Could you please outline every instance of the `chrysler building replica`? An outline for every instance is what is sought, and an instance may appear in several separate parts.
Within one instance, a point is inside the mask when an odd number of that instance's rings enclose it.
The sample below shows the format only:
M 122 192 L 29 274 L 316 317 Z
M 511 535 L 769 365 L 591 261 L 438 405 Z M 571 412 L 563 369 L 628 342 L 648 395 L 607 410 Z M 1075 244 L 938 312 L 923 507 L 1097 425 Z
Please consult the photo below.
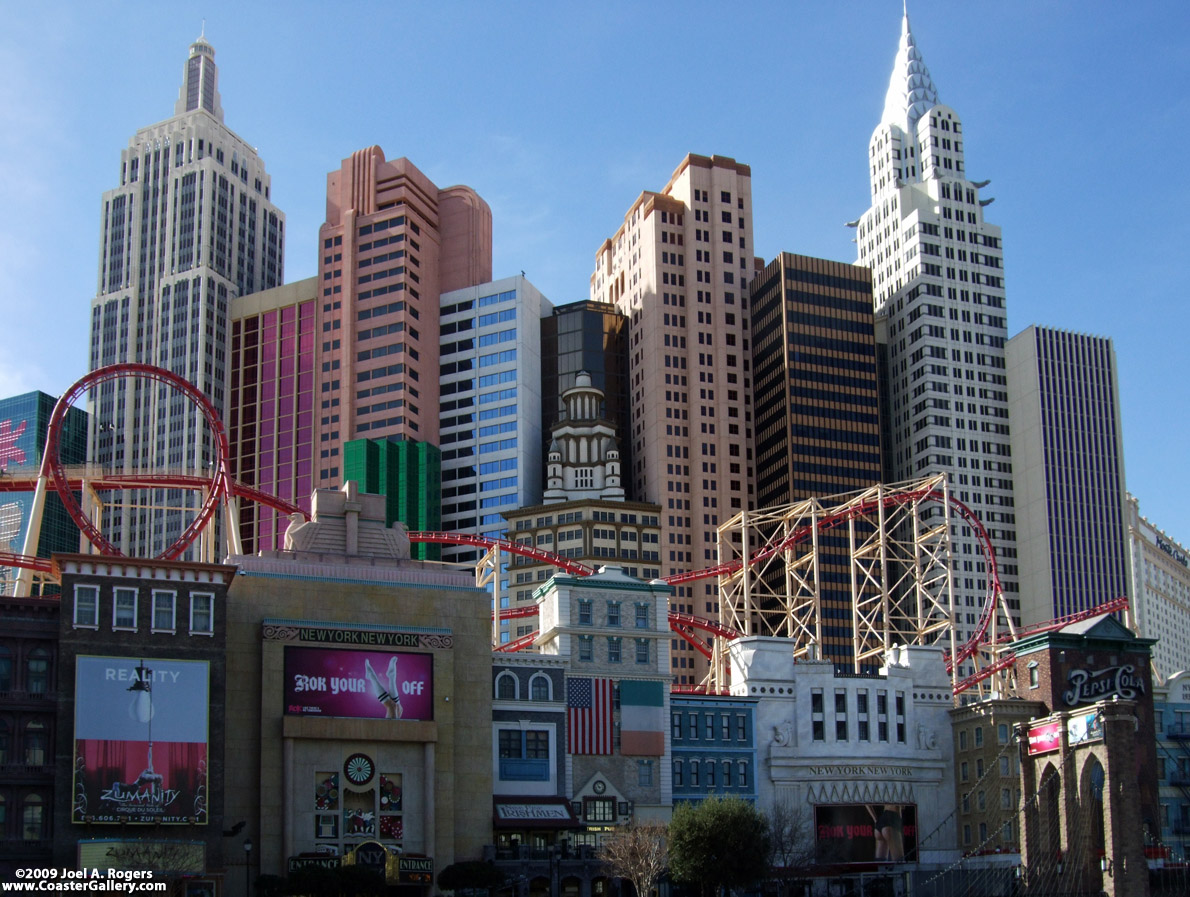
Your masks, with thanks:
M 224 416 L 229 304 L 233 298 L 281 284 L 283 277 L 283 216 L 270 200 L 270 180 L 256 150 L 224 125 L 213 47 L 201 36 L 191 47 L 173 117 L 137 132 L 120 156 L 119 186 L 103 194 L 97 295 L 92 303 L 90 369 L 120 362 L 141 362 L 169 369 L 198 387 Z M 178 392 L 146 380 L 124 379 L 104 384 L 90 392 L 89 462 L 115 472 L 145 470 L 211 476 L 214 456 L 207 424 L 198 408 Z M 139 490 L 113 494 L 102 521 L 105 534 L 125 555 L 154 557 L 173 542 L 193 518 L 200 494 L 175 490 Z M 262 403 L 260 414 L 275 412 L 270 403 Z M 214 558 L 210 539 L 203 558 Z
M 984 524 L 995 547 L 1003 586 L 1014 616 L 1020 616 L 1016 577 L 1015 525 L 1005 369 L 1006 326 L 1000 229 L 986 222 L 980 191 L 988 182 L 969 181 L 964 162 L 965 133 L 956 110 L 939 102 L 937 90 L 916 46 L 906 13 L 882 117 L 869 142 L 871 207 L 857 222 L 858 263 L 871 269 L 875 310 L 887 332 L 889 393 L 889 475 L 898 482 L 945 471 L 952 495 L 970 507 Z M 987 594 L 986 563 L 971 528 L 957 518 L 952 536 L 957 639 L 966 642 L 978 621 Z M 934 524 L 944 511 L 936 507 Z

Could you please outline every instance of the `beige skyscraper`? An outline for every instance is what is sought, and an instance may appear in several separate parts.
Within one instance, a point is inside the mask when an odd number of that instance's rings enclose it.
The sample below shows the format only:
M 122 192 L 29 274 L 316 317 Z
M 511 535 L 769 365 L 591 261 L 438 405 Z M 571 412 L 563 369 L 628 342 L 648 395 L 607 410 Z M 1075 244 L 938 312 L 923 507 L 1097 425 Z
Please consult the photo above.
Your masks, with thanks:
M 629 319 L 629 379 L 631 430 L 622 440 L 631 445 L 631 469 L 624 474 L 639 499 L 660 505 L 662 536 L 660 558 L 663 577 L 703 569 L 717 564 L 717 525 L 750 504 L 754 491 L 750 443 L 752 437 L 748 283 L 753 274 L 750 169 L 728 157 L 687 155 L 660 192 L 644 191 L 631 205 L 619 230 L 598 249 L 590 299 L 615 304 Z M 669 609 L 718 619 L 717 581 L 712 578 L 676 584 Z M 706 671 L 705 661 L 692 647 L 678 640 L 671 656 L 671 670 L 678 684 L 698 683 Z
M 98 288 L 91 305 L 90 369 L 120 362 L 141 362 L 167 368 L 200 388 L 224 414 L 230 308 L 232 299 L 279 285 L 283 279 L 284 217 L 270 199 L 270 180 L 257 150 L 224 125 L 214 48 L 202 37 L 191 44 L 173 117 L 138 131 L 121 154 L 118 187 L 103 193 Z M 202 413 L 181 394 L 138 379 L 104 383 L 89 393 L 89 461 L 113 471 L 149 470 L 209 474 L 215 454 Z M 107 535 L 121 552 L 149 558 L 174 541 L 192 518 L 199 494 L 157 489 L 111 494 L 103 522 Z

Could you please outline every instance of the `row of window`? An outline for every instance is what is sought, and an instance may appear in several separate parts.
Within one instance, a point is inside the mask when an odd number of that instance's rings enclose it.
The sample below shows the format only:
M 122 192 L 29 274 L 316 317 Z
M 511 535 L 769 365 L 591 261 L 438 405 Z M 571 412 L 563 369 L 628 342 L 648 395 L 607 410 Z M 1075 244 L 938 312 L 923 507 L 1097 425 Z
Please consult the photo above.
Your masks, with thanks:
M 512 673 L 505 671 L 496 676 L 495 691 L 496 700 L 518 700 L 520 696 L 520 683 L 517 677 Z M 553 700 L 552 691 L 552 683 L 548 677 L 539 673 L 534 675 L 530 680 L 528 690 L 528 699 L 532 701 L 548 702 Z
M 16 727 L 16 733 L 19 733 L 19 743 L 7 720 L 0 719 L 0 767 L 15 763 L 27 766 L 43 766 L 52 762 L 49 750 L 50 737 L 49 728 L 43 720 L 35 719 L 26 722 L 23 727 Z
M 15 838 L 26 842 L 44 840 L 48 838 L 48 814 L 47 809 L 48 801 L 39 794 L 27 794 L 19 802 L 9 794 L 0 792 L 0 838 L 7 841 Z M 18 821 L 18 830 L 14 832 L 10 831 L 8 810 L 10 806 L 19 812 Z
M 137 632 L 139 625 L 139 602 L 140 592 L 139 588 L 115 586 L 112 591 L 111 626 L 113 630 Z M 73 628 L 99 629 L 100 616 L 100 589 L 94 585 L 75 585 Z M 177 591 L 153 589 L 151 593 L 151 610 L 150 627 L 152 632 L 173 633 L 177 631 Z M 213 635 L 214 593 L 191 593 L 188 610 L 188 630 L 190 634 Z
M 719 741 L 747 742 L 747 715 L 740 713 L 734 714 L 734 739 L 732 714 L 724 713 L 702 713 L 702 724 L 701 728 L 698 712 L 673 712 L 671 721 L 672 735 L 675 743 L 684 736 L 691 740 L 700 740 L 700 728 L 703 739 L 712 740 L 716 738 L 716 716 L 718 716 Z
M 49 690 L 51 653 L 46 648 L 35 648 L 29 651 L 25 658 L 23 666 L 23 681 L 19 681 L 16 675 L 18 667 L 14 662 L 12 651 L 7 646 L 0 646 L 0 693 L 22 691 L 28 694 L 46 694 Z
M 619 637 L 607 637 L 607 653 L 606 660 L 610 663 L 623 663 L 623 639 Z M 578 660 L 584 662 L 594 662 L 594 636 L 581 635 L 578 638 L 579 653 Z M 635 660 L 637 664 L 649 664 L 651 652 L 649 639 L 639 638 L 634 640 L 635 644 Z
M 651 621 L 650 617 L 651 607 L 648 602 L 637 602 L 634 607 L 634 615 L 635 629 L 651 629 Z M 605 625 L 609 627 L 622 627 L 621 601 L 608 600 L 606 608 L 606 620 Z M 578 625 L 593 625 L 593 599 L 578 599 Z
M 717 786 L 747 788 L 749 784 L 748 765 L 746 760 L 725 760 L 721 761 L 697 759 L 685 760 L 676 758 L 673 762 L 673 787 L 688 786 L 692 788 Z

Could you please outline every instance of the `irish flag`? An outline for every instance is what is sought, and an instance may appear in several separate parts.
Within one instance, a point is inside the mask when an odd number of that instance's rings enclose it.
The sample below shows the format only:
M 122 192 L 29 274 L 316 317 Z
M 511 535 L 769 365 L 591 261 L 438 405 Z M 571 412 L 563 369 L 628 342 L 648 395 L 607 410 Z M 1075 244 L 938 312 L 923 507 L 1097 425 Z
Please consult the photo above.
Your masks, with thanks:
M 665 684 L 661 682 L 622 680 L 620 684 L 621 730 L 621 755 L 662 756 L 664 752 L 664 692 Z

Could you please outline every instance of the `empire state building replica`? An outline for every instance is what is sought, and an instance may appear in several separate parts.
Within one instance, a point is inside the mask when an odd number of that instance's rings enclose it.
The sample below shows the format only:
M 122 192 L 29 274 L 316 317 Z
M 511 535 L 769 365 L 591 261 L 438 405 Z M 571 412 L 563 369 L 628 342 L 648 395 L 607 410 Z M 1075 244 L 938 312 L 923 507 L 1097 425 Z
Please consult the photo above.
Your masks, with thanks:
M 284 216 L 271 201 L 269 176 L 255 149 L 224 124 L 214 49 L 202 36 L 190 46 L 173 116 L 136 132 L 120 156 L 118 187 L 103 193 L 98 286 L 91 308 L 90 369 L 121 362 L 140 362 L 166 368 L 200 388 L 224 417 L 231 299 L 281 284 L 283 277 Z M 211 476 L 214 453 L 208 427 L 199 409 L 179 392 L 140 378 L 104 382 L 89 392 L 88 463 L 119 474 L 140 471 Z M 158 489 L 117 492 L 108 496 L 101 525 L 106 535 L 123 554 L 144 558 L 157 555 L 189 525 L 201 496 L 196 492 Z M 215 559 L 211 528 L 200 557 Z M 256 419 L 229 423 L 255 428 Z M 259 414 L 273 413 L 271 401 Z

